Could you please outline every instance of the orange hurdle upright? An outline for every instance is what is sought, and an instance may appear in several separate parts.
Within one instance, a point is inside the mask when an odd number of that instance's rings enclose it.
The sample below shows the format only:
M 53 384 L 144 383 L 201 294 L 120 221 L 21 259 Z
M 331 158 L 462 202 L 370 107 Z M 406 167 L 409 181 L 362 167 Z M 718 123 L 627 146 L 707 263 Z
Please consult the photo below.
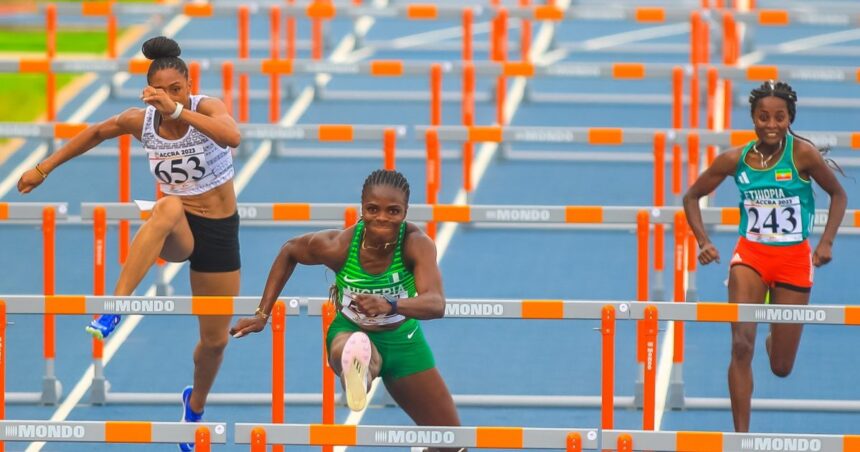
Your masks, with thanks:
M 238 51 L 238 58 L 244 60 L 249 58 L 249 31 L 250 25 L 249 10 L 248 6 L 244 5 L 239 7 L 237 11 L 238 29 L 238 38 L 239 42 Z M 249 76 L 246 72 L 239 75 L 239 122 L 246 123 L 249 119 Z
M 105 295 L 106 263 L 106 248 L 107 244 L 106 237 L 107 228 L 106 211 L 104 207 L 95 207 L 93 214 L 94 251 L 93 288 L 93 295 L 100 296 Z M 103 341 L 94 337 L 92 340 L 92 353 L 94 365 L 94 379 L 103 379 L 103 367 L 102 363 L 103 355 Z M 98 315 L 93 315 L 93 319 L 98 318 Z
M 271 313 L 272 321 L 272 414 L 272 423 L 284 423 L 285 366 L 285 329 L 286 325 L 285 306 L 282 301 L 277 301 L 275 304 Z M 272 448 L 273 451 L 283 452 L 283 446 L 279 445 Z
M 43 209 L 42 221 L 43 243 L 43 292 L 46 297 L 51 298 L 55 295 L 55 252 L 56 230 L 56 213 L 54 207 L 48 206 Z M 43 317 L 43 353 L 45 360 L 46 370 L 44 379 L 42 399 L 42 403 L 56 403 L 59 398 L 58 383 L 54 370 L 56 352 L 55 347 L 55 315 L 45 313 Z M 49 381 L 53 381 L 52 394 L 46 393 Z
M 655 393 L 656 381 L 657 358 L 658 316 L 657 307 L 650 305 L 645 308 L 645 318 L 643 321 L 643 336 L 645 340 L 644 345 L 645 355 L 643 405 L 643 430 L 654 430 L 655 426 L 655 409 L 656 397 Z
M 131 135 L 126 134 L 119 137 L 119 202 L 126 203 L 131 201 L 130 177 L 131 157 Z M 119 262 L 122 266 L 127 260 L 130 241 L 130 222 L 127 220 L 119 220 L 118 243 L 118 251 Z
M 55 56 L 56 46 L 57 13 L 55 4 L 51 3 L 46 6 L 45 14 L 46 26 L 46 56 L 48 60 L 48 69 L 46 73 L 46 117 L 47 121 L 51 122 L 56 120 L 55 101 L 56 92 L 55 85 L 55 75 L 50 68 L 50 62 Z
M 615 308 L 610 305 L 602 307 L 601 316 L 602 356 L 601 391 L 601 427 L 604 429 L 612 429 L 614 424 L 614 380 L 615 344 Z
M 0 299 L 0 420 L 5 420 L 5 398 L 6 390 L 5 383 L 6 379 L 5 375 L 6 361 L 6 345 L 7 341 L 6 334 L 6 326 L 7 322 L 6 315 L 6 306 L 4 301 Z M 0 452 L 4 452 L 4 442 L 0 441 Z

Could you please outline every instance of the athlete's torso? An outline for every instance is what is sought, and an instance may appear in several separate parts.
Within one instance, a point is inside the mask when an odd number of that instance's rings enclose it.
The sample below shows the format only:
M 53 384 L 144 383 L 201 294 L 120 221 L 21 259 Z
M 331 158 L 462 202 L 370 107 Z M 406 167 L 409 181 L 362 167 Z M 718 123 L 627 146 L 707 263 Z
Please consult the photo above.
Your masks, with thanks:
M 406 233 L 407 222 L 401 224 L 391 263 L 385 271 L 375 274 L 369 273 L 362 267 L 359 256 L 364 227 L 364 223 L 360 220 L 355 226 L 346 261 L 340 271 L 336 274 L 337 300 L 340 313 L 358 325 L 375 329 L 379 327 L 388 327 L 402 323 L 406 318 L 400 314 L 370 317 L 358 312 L 351 307 L 351 294 L 366 293 L 380 295 L 393 295 L 399 298 L 413 297 L 417 295 L 414 275 L 406 266 L 403 254 L 403 245 Z
M 179 139 L 169 140 L 158 135 L 156 122 L 158 117 L 155 107 L 149 106 L 145 109 L 141 141 L 149 159 L 150 170 L 159 183 L 162 192 L 169 195 L 189 196 L 202 194 L 222 185 L 233 178 L 234 172 L 231 152 L 229 148 L 221 147 L 201 132 L 189 125 L 187 133 Z M 207 96 L 191 95 L 191 110 L 196 112 L 198 104 Z

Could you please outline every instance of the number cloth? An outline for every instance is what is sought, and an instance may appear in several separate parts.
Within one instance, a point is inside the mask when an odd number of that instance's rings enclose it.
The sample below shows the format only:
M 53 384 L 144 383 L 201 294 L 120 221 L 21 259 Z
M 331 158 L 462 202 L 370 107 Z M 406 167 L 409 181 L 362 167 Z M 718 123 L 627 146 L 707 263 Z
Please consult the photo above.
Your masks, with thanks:
M 774 245 L 790 245 L 799 243 L 807 238 L 813 225 L 815 208 L 811 181 L 801 178 L 794 163 L 793 154 L 794 137 L 789 133 L 785 139 L 785 149 L 780 158 L 772 167 L 763 170 L 751 167 L 745 161 L 747 155 L 754 145 L 755 141 L 750 142 L 743 150 L 735 175 L 735 181 L 740 192 L 740 215 L 739 234 L 752 242 Z

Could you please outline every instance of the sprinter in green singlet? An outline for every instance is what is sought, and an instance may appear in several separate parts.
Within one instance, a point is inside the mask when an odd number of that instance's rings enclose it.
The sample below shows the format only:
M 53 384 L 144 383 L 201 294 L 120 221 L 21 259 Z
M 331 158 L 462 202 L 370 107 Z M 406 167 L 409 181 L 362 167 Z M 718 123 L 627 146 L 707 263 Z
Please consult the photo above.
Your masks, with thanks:
M 842 171 L 833 161 L 823 157 L 824 149 L 820 150 L 810 141 L 795 134 L 791 127 L 796 115 L 796 93 L 787 83 L 768 81 L 752 91 L 749 98 L 751 113 L 757 140 L 720 154 L 683 197 L 688 222 L 700 247 L 699 262 L 703 265 L 719 260 L 719 252 L 710 241 L 702 220 L 699 199 L 714 191 L 726 177 L 733 177 L 740 193 L 740 238 L 730 260 L 728 298 L 731 303 L 764 303 L 769 292 L 771 304 L 808 305 L 813 281 L 813 268 L 831 262 L 833 241 L 845 212 L 847 196 L 831 168 Z M 749 432 L 753 379 L 751 365 L 755 345 L 756 323 L 732 323 L 732 348 L 728 379 L 735 431 Z M 772 373 L 785 378 L 792 371 L 802 332 L 802 324 L 771 324 L 766 346 Z M 813 179 L 830 197 L 829 215 L 820 239 L 813 253 L 807 239 L 813 226 L 815 208 L 812 187 Z
M 416 225 L 405 221 L 409 198 L 408 180 L 396 171 L 376 170 L 368 176 L 364 184 L 361 197 L 362 215 L 357 224 L 344 230 L 326 230 L 299 236 L 286 242 L 272 265 L 259 307 L 254 317 L 240 319 L 230 331 L 235 338 L 263 330 L 275 302 L 297 264 L 326 266 L 336 272 L 336 283 L 332 288 L 332 296 L 339 312 L 328 330 L 327 341 L 330 365 L 342 379 L 349 407 L 356 412 L 365 408 L 367 401 L 366 395 L 373 379 L 379 376 L 394 399 L 419 426 L 459 426 L 460 422 L 453 400 L 435 365 L 433 355 L 425 339 L 418 321 L 444 317 L 445 300 L 434 242 Z

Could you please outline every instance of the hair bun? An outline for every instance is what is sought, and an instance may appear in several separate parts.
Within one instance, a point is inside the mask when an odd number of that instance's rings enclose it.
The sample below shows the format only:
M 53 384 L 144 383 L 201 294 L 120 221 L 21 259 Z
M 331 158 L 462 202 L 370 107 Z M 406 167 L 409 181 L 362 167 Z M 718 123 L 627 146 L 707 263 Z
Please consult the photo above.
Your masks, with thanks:
M 181 50 L 177 42 L 172 39 L 162 36 L 151 38 L 142 44 L 142 52 L 147 59 L 154 60 L 160 58 L 171 57 L 175 58 L 180 56 Z

